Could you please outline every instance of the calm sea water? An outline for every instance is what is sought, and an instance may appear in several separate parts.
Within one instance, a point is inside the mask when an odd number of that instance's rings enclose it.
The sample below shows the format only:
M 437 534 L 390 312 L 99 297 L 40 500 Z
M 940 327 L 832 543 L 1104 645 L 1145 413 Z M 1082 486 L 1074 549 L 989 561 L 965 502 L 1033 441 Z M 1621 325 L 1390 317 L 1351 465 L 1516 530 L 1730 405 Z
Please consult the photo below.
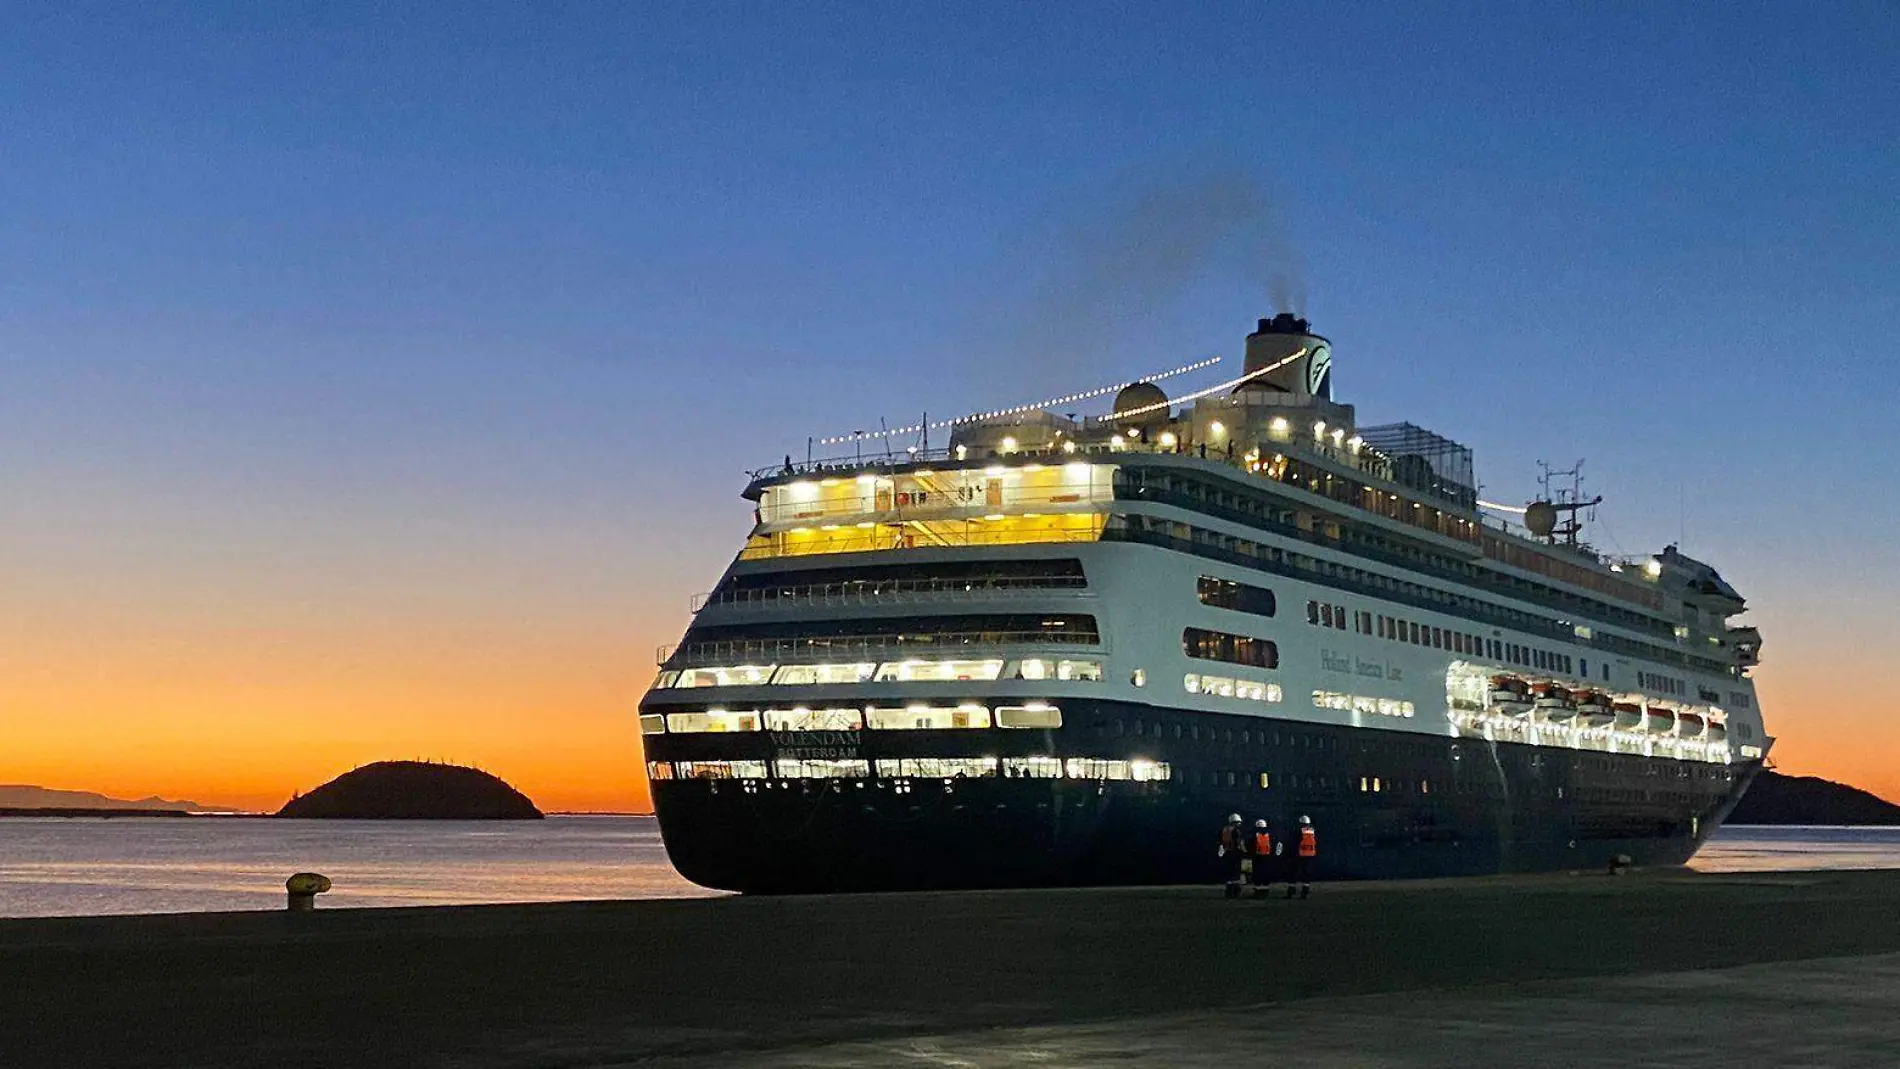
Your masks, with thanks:
M 653 819 L 641 817 L 561 817 L 523 823 L 273 821 L 240 819 L 0 819 L 0 917 L 282 909 L 284 877 L 299 869 L 323 872 L 336 882 L 324 906 L 386 906 L 704 896 L 712 893 L 686 882 L 669 866 Z M 1710 872 L 1765 871 L 1823 868 L 1900 868 L 1900 828 L 1727 828 L 1697 856 L 1691 867 Z

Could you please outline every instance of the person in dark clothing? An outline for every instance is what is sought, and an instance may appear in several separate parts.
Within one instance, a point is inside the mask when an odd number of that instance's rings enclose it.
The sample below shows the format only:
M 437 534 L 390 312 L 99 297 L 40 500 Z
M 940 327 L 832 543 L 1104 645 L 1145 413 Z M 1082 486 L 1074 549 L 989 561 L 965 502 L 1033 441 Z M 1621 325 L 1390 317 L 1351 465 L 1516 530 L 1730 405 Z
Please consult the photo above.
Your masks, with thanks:
M 1239 898 L 1244 882 L 1244 862 L 1247 858 L 1247 842 L 1241 816 L 1236 813 L 1229 816 L 1220 833 L 1218 855 L 1222 860 L 1228 875 L 1224 888 L 1227 898 Z
M 1317 837 L 1310 817 L 1303 815 L 1300 819 L 1300 825 L 1285 897 L 1289 899 L 1294 897 L 1297 884 L 1299 897 L 1303 899 L 1310 895 L 1310 870 L 1317 853 Z
M 1268 895 L 1281 846 L 1271 835 L 1266 820 L 1260 819 L 1255 821 L 1251 845 L 1251 884 L 1254 898 L 1263 898 Z

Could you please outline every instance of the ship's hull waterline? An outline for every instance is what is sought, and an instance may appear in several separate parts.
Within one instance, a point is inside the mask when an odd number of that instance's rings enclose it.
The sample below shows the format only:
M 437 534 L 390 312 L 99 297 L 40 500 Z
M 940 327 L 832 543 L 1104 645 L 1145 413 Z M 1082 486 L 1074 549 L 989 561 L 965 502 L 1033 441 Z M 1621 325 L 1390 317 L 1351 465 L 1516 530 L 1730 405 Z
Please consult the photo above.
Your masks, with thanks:
M 1227 871 L 1215 852 L 1218 828 L 1229 811 L 1268 822 L 1275 835 L 1290 837 L 1301 815 L 1313 818 L 1322 845 L 1312 873 L 1319 880 L 1435 877 L 1603 869 L 1622 856 L 1639 865 L 1677 865 L 1688 860 L 1739 800 L 1761 762 L 1724 765 L 1410 733 L 1402 736 L 1319 724 L 1109 702 L 1069 702 L 1069 725 L 1057 730 L 994 733 L 982 740 L 957 732 L 904 733 L 902 756 L 1028 752 L 1112 760 L 1146 760 L 1211 771 L 1152 781 L 987 776 L 966 778 L 884 777 L 782 780 L 681 779 L 654 783 L 654 800 L 669 855 L 684 876 L 704 886 L 753 893 L 849 892 L 970 888 L 1213 883 Z M 1112 729 L 1138 720 L 1148 729 L 1138 738 Z M 649 757 L 691 756 L 662 744 Z M 773 743 L 762 735 L 754 742 L 763 758 Z M 864 734 L 867 759 L 882 740 Z M 1229 739 L 1243 730 L 1250 746 Z

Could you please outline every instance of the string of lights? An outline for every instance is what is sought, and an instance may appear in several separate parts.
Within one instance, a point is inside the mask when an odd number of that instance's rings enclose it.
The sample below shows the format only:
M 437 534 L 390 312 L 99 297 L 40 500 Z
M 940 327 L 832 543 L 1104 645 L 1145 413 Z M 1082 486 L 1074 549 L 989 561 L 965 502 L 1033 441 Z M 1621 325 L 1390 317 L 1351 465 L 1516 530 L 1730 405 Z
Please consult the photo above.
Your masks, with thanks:
M 1115 411 L 1114 418 L 1119 419 L 1146 414 L 1223 391 L 1235 388 L 1255 378 L 1288 365 L 1306 355 L 1308 350 L 1303 347 L 1296 352 L 1281 360 L 1231 380 L 1201 390 L 1164 401 L 1134 408 Z
M 928 422 L 928 428 L 934 430 L 1071 404 L 1110 394 L 1138 382 L 1153 382 L 1200 370 L 1221 362 L 1221 356 L 1211 358 L 1133 380 L 1117 383 L 1042 401 L 988 412 L 970 414 L 952 419 Z M 902 427 L 869 432 L 862 431 L 818 439 L 819 444 L 829 445 L 887 438 L 916 433 L 925 429 L 927 424 L 921 423 Z

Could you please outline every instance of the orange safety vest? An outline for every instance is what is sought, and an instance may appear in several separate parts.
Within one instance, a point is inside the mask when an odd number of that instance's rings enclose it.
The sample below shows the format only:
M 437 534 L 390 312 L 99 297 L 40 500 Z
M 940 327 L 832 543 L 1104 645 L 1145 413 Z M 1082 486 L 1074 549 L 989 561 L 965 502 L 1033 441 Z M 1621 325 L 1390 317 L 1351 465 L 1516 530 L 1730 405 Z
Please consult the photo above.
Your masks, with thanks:
M 1272 838 L 1268 831 L 1256 831 L 1254 837 L 1254 853 L 1259 856 L 1266 857 L 1271 855 Z
M 1317 853 L 1317 845 L 1316 834 L 1312 826 L 1301 826 L 1298 847 L 1299 856 L 1307 858 L 1315 857 Z
M 1220 836 L 1220 844 L 1224 849 L 1237 853 L 1241 852 L 1244 840 L 1239 825 L 1227 825 L 1222 828 Z

